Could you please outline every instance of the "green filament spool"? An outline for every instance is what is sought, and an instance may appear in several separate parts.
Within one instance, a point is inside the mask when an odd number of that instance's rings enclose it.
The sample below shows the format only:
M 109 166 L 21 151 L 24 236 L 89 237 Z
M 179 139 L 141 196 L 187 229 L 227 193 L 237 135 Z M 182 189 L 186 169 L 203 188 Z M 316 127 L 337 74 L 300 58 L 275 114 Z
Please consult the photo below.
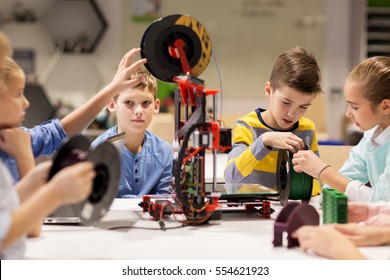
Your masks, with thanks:
M 278 154 L 277 167 L 277 189 L 279 193 L 279 198 L 282 205 L 285 205 L 289 200 L 300 200 L 304 203 L 309 203 L 311 196 L 313 184 L 313 178 L 309 175 L 303 172 L 301 173 L 294 171 L 292 161 L 293 155 L 290 151 L 286 150 L 280 150 Z

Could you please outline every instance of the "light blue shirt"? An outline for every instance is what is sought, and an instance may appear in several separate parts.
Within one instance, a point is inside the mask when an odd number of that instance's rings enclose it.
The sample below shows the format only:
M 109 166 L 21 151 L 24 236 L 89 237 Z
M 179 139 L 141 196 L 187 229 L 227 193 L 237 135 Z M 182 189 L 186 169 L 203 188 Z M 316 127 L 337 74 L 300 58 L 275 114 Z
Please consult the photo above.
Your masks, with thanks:
M 10 173 L 7 168 L 0 159 L 0 243 L 2 244 L 10 229 L 11 224 L 12 220 L 11 214 L 19 205 L 19 198 L 16 192 L 15 188 L 13 188 L 12 179 Z M 0 259 L 22 259 L 25 251 L 25 241 L 26 237 L 24 236 L 16 240 L 5 248 L 0 249 Z
M 66 137 L 66 134 L 61 125 L 60 120 L 54 119 L 43 123 L 32 128 L 22 128 L 29 133 L 31 137 L 32 149 L 34 157 L 36 158 L 42 155 L 49 155 L 58 150 L 61 145 Z M 20 177 L 18 168 L 16 160 L 11 156 L 3 151 L 0 150 L 0 158 L 7 167 L 11 174 L 14 182 L 19 181 Z
M 131 153 L 124 145 L 121 147 L 122 157 L 122 169 L 118 194 L 116 196 L 121 198 L 138 197 L 148 194 L 161 194 L 170 193 L 172 189 L 171 181 L 172 177 L 173 159 L 172 149 L 169 143 L 161 139 L 154 134 L 148 131 L 146 131 L 142 150 L 136 154 Z M 118 134 L 117 126 L 109 129 L 103 134 L 93 141 L 92 146 L 96 146 L 104 141 L 108 138 Z
M 390 201 L 390 125 L 384 130 L 382 131 L 377 127 L 365 132 L 363 137 L 359 143 L 351 149 L 348 160 L 344 164 L 339 171 L 342 175 L 352 180 L 347 186 L 346 193 L 350 201 L 369 201 L 373 202 L 382 201 Z M 371 187 L 364 185 L 369 182 L 370 182 Z M 324 187 L 328 187 L 326 184 Z

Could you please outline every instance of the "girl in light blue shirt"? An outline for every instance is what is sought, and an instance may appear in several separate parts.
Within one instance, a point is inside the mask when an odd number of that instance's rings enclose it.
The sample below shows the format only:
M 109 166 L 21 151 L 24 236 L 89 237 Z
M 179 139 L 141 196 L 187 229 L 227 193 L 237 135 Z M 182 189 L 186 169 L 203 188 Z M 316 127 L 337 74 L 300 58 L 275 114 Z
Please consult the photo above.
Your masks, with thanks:
M 351 149 L 349 158 L 337 173 L 330 165 L 323 162 L 315 155 L 309 151 L 300 151 L 295 154 L 293 159 L 294 169 L 298 172 L 305 172 L 327 184 L 323 187 L 331 187 L 347 194 L 349 201 L 390 201 L 390 57 L 376 56 L 362 62 L 351 71 L 344 86 L 344 96 L 348 105 L 346 116 L 364 132 L 364 136 L 358 145 Z

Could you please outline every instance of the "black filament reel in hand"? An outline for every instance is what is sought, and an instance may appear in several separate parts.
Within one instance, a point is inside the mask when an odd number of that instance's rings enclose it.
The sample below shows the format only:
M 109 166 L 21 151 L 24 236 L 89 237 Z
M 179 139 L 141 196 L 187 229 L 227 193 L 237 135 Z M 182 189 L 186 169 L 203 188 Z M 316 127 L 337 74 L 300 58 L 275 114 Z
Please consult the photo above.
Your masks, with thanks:
M 141 41 L 141 57 L 147 59 L 145 66 L 150 73 L 160 80 L 167 82 L 173 82 L 173 77 L 181 75 L 190 75 L 197 78 L 206 68 L 210 60 L 212 51 L 211 41 L 208 33 L 204 26 L 197 20 L 187 15 L 176 14 L 158 19 L 150 25 L 145 32 Z M 188 70 L 192 73 L 183 73 L 183 66 L 180 55 L 188 61 Z M 180 54 L 181 48 L 185 53 Z
M 84 161 L 90 161 L 94 164 L 94 168 L 96 175 L 93 181 L 93 185 L 92 192 L 86 200 L 76 204 L 61 207 L 51 216 L 68 216 L 68 214 L 80 218 L 80 224 L 88 226 L 92 225 L 101 219 L 108 211 L 117 193 L 121 170 L 121 159 L 118 151 L 113 144 L 106 142 L 99 145 L 94 149 L 90 149 L 91 142 L 88 138 L 82 135 L 78 135 L 73 137 L 62 146 L 55 157 L 49 174 L 48 181 L 58 172 L 63 168 Z

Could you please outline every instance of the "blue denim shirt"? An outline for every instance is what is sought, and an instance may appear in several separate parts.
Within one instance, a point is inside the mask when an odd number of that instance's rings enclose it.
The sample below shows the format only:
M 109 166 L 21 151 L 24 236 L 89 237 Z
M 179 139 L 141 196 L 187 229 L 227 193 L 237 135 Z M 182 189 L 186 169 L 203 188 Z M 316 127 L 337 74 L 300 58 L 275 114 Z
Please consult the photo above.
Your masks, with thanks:
M 172 177 L 173 159 L 172 149 L 169 143 L 161 139 L 154 134 L 146 130 L 142 151 L 136 154 L 131 153 L 124 145 L 121 149 L 122 155 L 122 169 L 119 189 L 117 197 L 121 198 L 138 197 L 148 194 L 161 194 L 170 193 L 172 189 L 171 181 Z M 112 127 L 103 134 L 93 141 L 92 146 L 96 146 L 104 141 L 108 138 L 117 134 L 117 127 Z
M 22 128 L 26 131 L 30 133 L 31 138 L 33 154 L 35 158 L 36 158 L 42 155 L 49 155 L 58 150 L 61 145 L 66 137 L 66 134 L 61 125 L 60 120 L 54 119 L 43 123 L 32 128 Z M 11 156 L 3 151 L 0 150 L 0 158 L 7 167 L 11 174 L 15 184 L 20 178 L 19 172 L 16 160 Z

